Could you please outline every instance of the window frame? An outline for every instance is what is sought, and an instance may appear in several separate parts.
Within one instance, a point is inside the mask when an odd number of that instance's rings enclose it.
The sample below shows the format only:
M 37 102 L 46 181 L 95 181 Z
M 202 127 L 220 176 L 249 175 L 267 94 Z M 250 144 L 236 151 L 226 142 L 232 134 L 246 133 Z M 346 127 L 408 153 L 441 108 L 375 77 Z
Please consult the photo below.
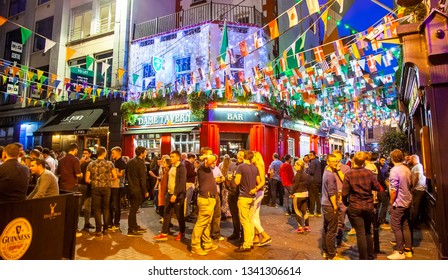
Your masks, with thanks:
M 20 14 L 26 11 L 26 5 L 27 1 L 25 0 L 10 0 L 9 2 L 9 6 L 8 13 L 9 17 L 12 17 Z M 11 9 L 16 3 L 17 5 L 17 13 L 16 11 L 13 15 Z M 19 9 L 23 8 L 22 9 L 22 10 Z
M 54 16 L 51 16 L 35 22 L 35 32 L 33 46 L 33 51 L 35 52 L 40 51 L 45 49 L 45 43 L 46 39 L 44 38 L 52 39 Z M 44 28 L 44 30 L 50 30 L 50 32 L 45 34 L 45 32 L 39 31 L 38 27 L 40 23 L 43 23 L 51 18 L 51 29 Z M 42 48 L 38 48 L 37 44 L 42 44 Z

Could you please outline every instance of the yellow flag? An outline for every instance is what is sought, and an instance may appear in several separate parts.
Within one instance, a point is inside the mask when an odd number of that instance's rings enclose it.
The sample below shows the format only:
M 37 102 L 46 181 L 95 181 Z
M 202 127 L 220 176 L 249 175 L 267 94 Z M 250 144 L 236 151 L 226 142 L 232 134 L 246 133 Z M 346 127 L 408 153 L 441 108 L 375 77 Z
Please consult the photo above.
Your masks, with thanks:
M 0 17 L 0 26 L 2 26 L 6 21 L 7 23 L 7 19 L 1 16 Z
M 74 55 L 76 51 L 75 50 L 70 48 L 66 48 L 66 61 L 70 60 L 70 58 Z
M 121 80 L 125 71 L 124 69 L 120 68 L 118 68 L 117 72 L 118 70 L 118 80 Z
M 275 38 L 279 37 L 279 31 L 277 21 L 277 19 L 275 19 L 268 24 L 270 32 L 270 35 L 271 39 L 275 39 Z

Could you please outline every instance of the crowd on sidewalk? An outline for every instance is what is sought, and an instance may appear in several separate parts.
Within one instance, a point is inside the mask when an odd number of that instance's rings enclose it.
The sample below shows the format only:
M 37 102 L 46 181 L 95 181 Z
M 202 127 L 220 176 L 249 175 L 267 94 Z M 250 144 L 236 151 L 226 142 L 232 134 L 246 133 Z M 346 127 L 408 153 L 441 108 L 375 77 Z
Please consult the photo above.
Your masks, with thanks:
M 120 231 L 126 227 L 120 225 L 122 207 L 130 208 L 126 235 L 130 237 L 141 237 L 147 230 L 136 220 L 139 207 L 150 204 L 160 216 L 161 228 L 159 233 L 153 237 L 156 242 L 167 242 L 173 227 L 172 218 L 177 219 L 179 231 L 173 242 L 184 240 L 187 225 L 193 224 L 190 251 L 195 254 L 206 255 L 219 248 L 219 242 L 225 239 L 220 230 L 221 220 L 232 219 L 233 232 L 227 239 L 240 241 L 235 253 L 246 253 L 258 246 L 268 246 L 272 241 L 272 236 L 263 229 L 263 216 L 260 212 L 262 201 L 269 197 L 268 207 L 283 207 L 285 215 L 294 215 L 297 223 L 296 234 L 305 234 L 311 231 L 309 219 L 322 219 L 321 251 L 324 258 L 331 260 L 345 259 L 338 253 L 338 248 L 350 247 L 344 240 L 344 232 L 348 230 L 348 223 L 352 227 L 348 234 L 356 234 L 359 259 L 375 259 L 372 230 L 374 223 L 383 230 L 393 230 L 395 249 L 387 259 L 403 259 L 412 257 L 412 228 L 421 222 L 419 206 L 426 189 L 426 180 L 418 155 L 406 155 L 398 149 L 391 152 L 388 158 L 369 152 L 343 153 L 337 150 L 320 157 L 313 151 L 301 158 L 294 158 L 290 155 L 280 156 L 274 152 L 270 166 L 265 165 L 262 155 L 258 151 L 241 150 L 233 157 L 226 155 L 220 157 L 207 147 L 202 147 L 199 154 L 172 151 L 168 156 L 148 155 L 145 147 L 139 146 L 135 148 L 135 157 L 131 159 L 122 155 L 121 147 L 112 147 L 109 158 L 106 147 L 96 146 L 94 150 L 82 149 L 82 158 L 78 158 L 79 149 L 76 143 L 69 144 L 67 152 L 59 155 L 48 149 L 37 146 L 32 151 L 24 151 L 20 143 L 13 143 L 1 148 L 2 159 L 0 167 L 0 203 L 58 195 L 60 190 L 81 192 L 79 207 L 84 226 L 76 232 L 77 238 L 87 233 L 99 238 L 111 231 Z M 29 186 L 34 187 L 32 192 L 28 194 Z

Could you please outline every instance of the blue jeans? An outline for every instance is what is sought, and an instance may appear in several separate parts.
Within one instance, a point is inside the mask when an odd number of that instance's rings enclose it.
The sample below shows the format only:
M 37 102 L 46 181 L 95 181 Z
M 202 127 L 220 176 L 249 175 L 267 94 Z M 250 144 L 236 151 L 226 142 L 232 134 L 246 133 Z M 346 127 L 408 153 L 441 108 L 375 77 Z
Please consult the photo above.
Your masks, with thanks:
M 292 191 L 292 186 L 284 186 L 283 204 L 283 208 L 286 214 L 287 213 L 291 213 L 292 209 L 292 204 L 289 196 L 291 195 Z
M 277 194 L 279 197 L 279 205 L 283 205 L 283 199 L 284 191 L 282 186 L 281 181 L 275 179 L 271 179 L 269 183 L 270 183 L 271 197 L 271 203 L 272 205 L 276 205 L 277 203 Z
M 348 215 L 351 225 L 355 228 L 356 232 L 359 255 L 359 260 L 373 260 L 374 258 L 373 240 L 372 237 L 371 229 L 373 218 L 374 211 L 372 204 L 372 209 L 366 210 L 355 209 L 351 207 L 348 208 Z
M 332 259 L 336 254 L 336 250 L 335 241 L 337 229 L 338 219 L 338 212 L 335 213 L 332 206 L 322 206 L 323 214 L 323 218 L 322 243 L 322 248 L 323 252 L 327 253 L 329 259 Z
M 96 232 L 101 232 L 103 225 L 103 230 L 107 230 L 110 217 L 109 218 L 110 201 L 111 189 L 106 187 L 96 187 L 92 189 L 92 206 L 95 220 Z M 101 214 L 103 211 L 103 220 L 104 224 L 101 223 Z

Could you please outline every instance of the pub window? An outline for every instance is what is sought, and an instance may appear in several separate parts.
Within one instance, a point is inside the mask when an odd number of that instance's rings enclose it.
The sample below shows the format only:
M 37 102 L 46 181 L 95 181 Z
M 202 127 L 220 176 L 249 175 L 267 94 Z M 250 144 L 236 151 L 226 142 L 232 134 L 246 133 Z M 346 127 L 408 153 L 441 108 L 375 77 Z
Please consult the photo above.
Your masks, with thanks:
M 294 146 L 295 148 L 295 139 L 293 138 L 289 138 L 288 141 L 288 154 L 292 156 L 293 157 L 295 156 L 295 152 L 293 151 L 295 151 Z
M 44 50 L 45 46 L 45 38 L 52 39 L 53 21 L 53 16 L 52 16 L 36 22 L 36 25 L 35 30 L 37 34 L 34 37 L 34 51 Z
M 18 14 L 25 11 L 26 9 L 26 0 L 10 0 L 9 15 L 10 17 Z
M 0 145 L 5 146 L 13 142 L 13 139 L 14 127 L 3 127 L 5 128 L 0 128 Z
M 191 58 L 192 57 L 189 56 L 185 57 L 181 57 L 175 58 L 175 73 L 176 81 L 187 85 L 191 83 Z
M 91 3 L 83 6 L 75 9 L 72 12 L 72 19 L 70 31 L 70 41 L 72 41 L 84 38 L 90 36 L 91 32 L 92 9 Z
M 368 139 L 374 139 L 374 131 L 372 127 L 368 128 Z
M 21 44 L 22 41 L 21 36 L 21 32 L 19 28 L 14 30 L 13 30 L 6 33 L 5 45 L 5 49 L 4 58 L 8 60 L 15 61 L 17 61 L 17 63 L 21 63 L 21 54 L 12 51 L 12 48 L 13 42 Z
M 148 152 L 149 153 L 153 152 L 159 154 L 160 152 L 160 134 L 139 134 L 135 135 L 135 146 L 142 146 L 146 148 L 147 148 Z
M 198 154 L 200 149 L 199 136 L 199 132 L 194 131 L 188 134 L 186 133 L 172 134 L 172 137 L 173 149 L 178 151 L 182 153 L 193 153 Z

